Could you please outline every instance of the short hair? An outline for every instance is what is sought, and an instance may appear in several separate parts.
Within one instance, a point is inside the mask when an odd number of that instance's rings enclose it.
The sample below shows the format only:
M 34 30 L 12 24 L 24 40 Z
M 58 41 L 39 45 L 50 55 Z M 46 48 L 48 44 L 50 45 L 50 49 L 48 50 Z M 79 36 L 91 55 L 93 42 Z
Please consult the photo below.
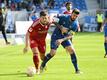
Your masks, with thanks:
M 78 15 L 79 13 L 80 15 L 80 10 L 76 8 L 74 9 L 73 9 L 72 13 L 74 13 Z
M 47 11 L 41 11 L 40 13 L 40 17 L 43 16 L 44 16 L 48 15 Z
M 72 4 L 72 2 L 66 2 L 65 5 L 66 6 L 69 4 L 73 5 Z

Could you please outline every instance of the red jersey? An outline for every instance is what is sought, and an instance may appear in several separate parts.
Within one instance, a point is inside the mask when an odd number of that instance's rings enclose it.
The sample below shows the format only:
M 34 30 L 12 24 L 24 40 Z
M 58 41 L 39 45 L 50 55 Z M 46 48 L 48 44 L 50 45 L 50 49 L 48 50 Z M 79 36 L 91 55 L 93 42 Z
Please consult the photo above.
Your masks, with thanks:
M 72 10 L 68 11 L 65 11 L 64 14 L 71 14 L 72 12 Z
M 28 31 L 30 34 L 30 39 L 33 40 L 45 40 L 47 34 L 50 24 L 49 22 L 47 25 L 43 25 L 41 24 L 39 19 L 35 20 L 37 21 L 34 21 L 30 28 L 29 27 Z

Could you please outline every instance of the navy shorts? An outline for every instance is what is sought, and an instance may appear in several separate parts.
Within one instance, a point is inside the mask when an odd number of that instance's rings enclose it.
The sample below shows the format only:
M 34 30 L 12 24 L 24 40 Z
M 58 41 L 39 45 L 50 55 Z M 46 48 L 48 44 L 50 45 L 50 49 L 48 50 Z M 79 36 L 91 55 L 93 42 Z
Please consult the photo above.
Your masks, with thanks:
M 58 47 L 57 43 L 56 45 L 56 41 L 57 40 L 53 39 L 51 41 L 51 49 L 55 49 L 55 51 Z M 65 40 L 67 41 L 63 41 L 61 44 L 64 48 L 71 45 L 71 41 L 69 40 Z

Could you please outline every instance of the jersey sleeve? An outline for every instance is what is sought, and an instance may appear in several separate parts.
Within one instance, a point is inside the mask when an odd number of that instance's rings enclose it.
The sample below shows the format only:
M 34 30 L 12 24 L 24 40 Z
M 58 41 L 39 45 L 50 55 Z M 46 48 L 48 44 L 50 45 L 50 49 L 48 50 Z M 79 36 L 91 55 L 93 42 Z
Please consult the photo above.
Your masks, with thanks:
M 29 26 L 28 32 L 31 33 L 35 30 L 36 30 L 37 26 L 35 25 L 39 24 L 39 20 L 35 20 L 37 21 L 34 21 L 30 27 Z
M 65 17 L 65 14 L 59 14 L 61 15 L 57 16 L 57 18 L 62 19 Z

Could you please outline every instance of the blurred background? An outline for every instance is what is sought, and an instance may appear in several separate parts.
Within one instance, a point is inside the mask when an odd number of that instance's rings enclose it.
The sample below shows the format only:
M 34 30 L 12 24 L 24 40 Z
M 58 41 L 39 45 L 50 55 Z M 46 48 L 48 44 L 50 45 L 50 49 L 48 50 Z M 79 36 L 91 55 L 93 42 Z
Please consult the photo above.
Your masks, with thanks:
M 7 36 L 8 38 L 12 38 L 15 39 L 16 37 L 20 37 L 24 38 L 26 31 L 30 26 L 34 20 L 37 20 L 35 19 L 39 18 L 39 12 L 42 10 L 47 10 L 50 16 L 56 15 L 59 14 L 63 14 L 64 10 L 65 12 L 66 10 L 65 6 L 66 2 L 72 2 L 72 9 L 75 8 L 81 9 L 80 10 L 81 12 L 79 17 L 78 20 L 80 24 L 81 32 L 101 32 L 96 28 L 98 28 L 97 15 L 98 14 L 102 14 L 103 16 L 102 21 L 104 18 L 105 13 L 107 10 L 107 0 L 0 0 L 0 6 L 2 9 L 3 16 L 4 20 L 5 32 L 6 30 Z M 50 28 L 49 32 L 53 31 L 54 27 L 53 29 L 54 25 L 52 28 Z M 1 32 L 0 34 L 0 38 L 2 38 Z

